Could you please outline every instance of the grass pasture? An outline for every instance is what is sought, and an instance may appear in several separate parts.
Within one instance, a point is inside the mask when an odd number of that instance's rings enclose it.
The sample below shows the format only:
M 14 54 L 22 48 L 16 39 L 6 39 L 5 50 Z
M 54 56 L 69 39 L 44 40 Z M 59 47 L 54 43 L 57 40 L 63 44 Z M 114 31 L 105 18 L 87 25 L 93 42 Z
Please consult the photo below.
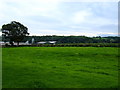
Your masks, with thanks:
M 110 47 L 13 47 L 11 48 L 3 48 L 2 51 L 2 68 L 3 88 L 117 88 L 118 84 L 118 70 L 119 66 L 118 65 L 118 57 L 120 57 L 118 54 L 118 48 Z

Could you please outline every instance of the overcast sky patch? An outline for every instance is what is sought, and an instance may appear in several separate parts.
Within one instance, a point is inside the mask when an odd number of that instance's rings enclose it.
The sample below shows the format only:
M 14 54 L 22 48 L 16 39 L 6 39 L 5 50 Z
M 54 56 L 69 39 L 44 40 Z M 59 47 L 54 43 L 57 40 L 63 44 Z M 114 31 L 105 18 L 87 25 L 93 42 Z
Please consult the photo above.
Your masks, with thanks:
M 12 21 L 17 21 L 27 26 L 31 35 L 79 35 L 92 36 L 96 36 L 101 35 L 101 32 L 106 35 L 108 34 L 113 35 L 117 35 L 118 29 L 118 2 L 76 2 L 74 1 L 70 2 L 68 1 L 66 2 L 62 0 L 53 0 L 51 3 L 49 0 L 45 1 L 37 0 L 0 0 L 0 13 L 1 11 L 0 18 L 0 26 L 3 26 L 1 25 L 9 23 Z

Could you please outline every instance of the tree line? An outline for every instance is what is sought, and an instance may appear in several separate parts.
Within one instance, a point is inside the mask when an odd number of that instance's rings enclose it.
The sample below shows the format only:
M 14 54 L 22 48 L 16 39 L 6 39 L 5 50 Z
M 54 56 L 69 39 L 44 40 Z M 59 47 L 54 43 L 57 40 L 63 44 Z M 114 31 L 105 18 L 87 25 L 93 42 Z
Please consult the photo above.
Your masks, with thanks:
M 57 44 L 66 43 L 119 43 L 120 41 L 120 37 L 114 36 L 116 37 L 111 36 L 107 37 L 103 37 L 97 36 L 99 37 L 94 37 L 80 36 L 56 36 L 54 35 L 50 36 L 26 36 L 23 40 L 22 42 L 29 41 L 30 44 L 33 37 L 35 41 L 35 43 L 43 41 L 56 41 Z
M 4 24 L 1 29 L 2 33 L 2 41 L 7 42 L 9 42 L 12 46 L 14 43 L 12 42 L 17 42 L 19 46 L 19 42 L 24 42 L 29 41 L 27 42 L 31 43 L 33 38 L 34 38 L 34 44 L 37 44 L 37 42 L 46 41 L 44 42 L 51 41 L 56 41 L 56 44 L 67 44 L 72 43 L 70 44 L 77 43 L 119 43 L 120 41 L 120 37 L 116 36 L 103 37 L 99 36 L 95 37 L 79 36 L 58 36 L 54 35 L 40 36 L 27 36 L 29 35 L 28 30 L 28 28 L 22 24 L 18 22 L 14 21 L 11 22 L 7 24 Z

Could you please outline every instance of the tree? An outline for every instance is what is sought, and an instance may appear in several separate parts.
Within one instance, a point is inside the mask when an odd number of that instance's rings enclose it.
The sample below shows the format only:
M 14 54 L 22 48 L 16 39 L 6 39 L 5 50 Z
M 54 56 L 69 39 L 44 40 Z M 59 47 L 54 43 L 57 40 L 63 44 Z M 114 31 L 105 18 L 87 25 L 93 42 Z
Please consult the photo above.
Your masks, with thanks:
M 5 39 L 9 39 L 9 43 L 13 46 L 14 45 L 13 41 L 18 43 L 17 44 L 19 47 L 19 42 L 23 40 L 26 35 L 29 35 L 28 30 L 28 28 L 22 24 L 18 22 L 14 21 L 12 21 L 12 22 L 8 24 L 4 24 L 2 27 L 1 32 L 2 30 L 2 35 Z

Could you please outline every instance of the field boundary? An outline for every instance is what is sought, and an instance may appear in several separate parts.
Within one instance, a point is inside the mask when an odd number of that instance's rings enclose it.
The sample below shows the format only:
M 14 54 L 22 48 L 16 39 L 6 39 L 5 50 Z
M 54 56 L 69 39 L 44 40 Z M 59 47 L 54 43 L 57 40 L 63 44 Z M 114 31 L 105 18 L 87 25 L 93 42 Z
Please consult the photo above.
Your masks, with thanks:
M 25 45 L 18 45 L 20 46 L 14 45 L 15 46 L 7 45 L 0 45 L 0 47 L 120 47 L 120 44 L 118 43 L 82 43 L 76 44 L 72 43 L 74 44 L 54 44 L 56 45 L 52 44 L 39 44 Z

